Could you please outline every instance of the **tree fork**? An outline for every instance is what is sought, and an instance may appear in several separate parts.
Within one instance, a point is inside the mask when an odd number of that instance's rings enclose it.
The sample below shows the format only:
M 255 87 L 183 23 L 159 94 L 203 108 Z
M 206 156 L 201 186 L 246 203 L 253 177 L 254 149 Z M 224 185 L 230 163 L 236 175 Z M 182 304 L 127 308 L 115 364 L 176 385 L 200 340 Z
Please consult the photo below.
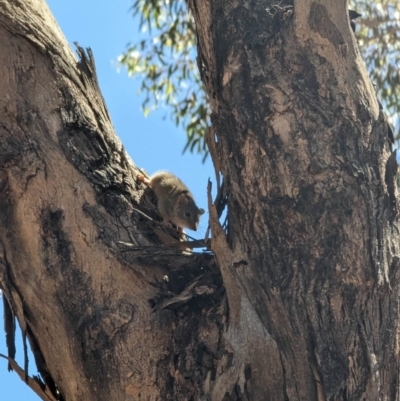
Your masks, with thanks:
M 350 28 L 345 1 L 316 1 L 231 3 L 219 1 L 190 1 L 198 32 L 199 64 L 212 109 L 214 161 L 224 178 L 222 199 L 228 199 L 229 232 L 227 236 L 218 223 L 218 208 L 210 202 L 211 244 L 226 290 L 226 300 L 213 256 L 188 254 L 162 245 L 173 240 L 172 234 L 144 216 L 159 217 L 134 179 L 138 172 L 116 137 L 97 85 L 92 57 L 79 49 L 80 61 L 76 61 L 43 1 L 0 0 L 0 85 L 3 94 L 0 112 L 0 284 L 10 307 L 30 341 L 44 384 L 27 377 L 28 384 L 43 391 L 42 399 L 87 400 L 322 400 L 395 399 L 398 395 L 398 257 L 397 200 L 393 180 L 397 168 L 388 135 L 388 126 L 367 76 Z M 10 359 L 10 365 L 23 378 L 25 373 Z

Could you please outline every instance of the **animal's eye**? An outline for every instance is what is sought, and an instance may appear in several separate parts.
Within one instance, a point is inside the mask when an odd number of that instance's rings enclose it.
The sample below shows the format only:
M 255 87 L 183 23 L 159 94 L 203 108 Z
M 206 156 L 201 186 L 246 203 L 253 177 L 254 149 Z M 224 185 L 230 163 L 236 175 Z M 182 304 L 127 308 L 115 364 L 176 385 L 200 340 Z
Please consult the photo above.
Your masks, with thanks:
M 191 212 L 190 211 L 186 211 L 185 213 L 185 217 L 190 217 L 191 216 Z

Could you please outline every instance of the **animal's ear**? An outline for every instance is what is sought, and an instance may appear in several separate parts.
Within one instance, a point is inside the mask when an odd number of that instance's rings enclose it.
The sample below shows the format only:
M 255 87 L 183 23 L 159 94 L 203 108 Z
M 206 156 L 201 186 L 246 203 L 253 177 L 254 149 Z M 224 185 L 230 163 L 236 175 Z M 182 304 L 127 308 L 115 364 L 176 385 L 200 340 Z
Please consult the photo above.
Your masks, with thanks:
M 198 212 L 200 216 L 204 214 L 205 213 L 204 209 L 200 208 L 198 211 Z
M 185 194 L 180 194 L 177 201 L 178 208 L 180 208 L 187 204 L 188 202 L 188 200 Z

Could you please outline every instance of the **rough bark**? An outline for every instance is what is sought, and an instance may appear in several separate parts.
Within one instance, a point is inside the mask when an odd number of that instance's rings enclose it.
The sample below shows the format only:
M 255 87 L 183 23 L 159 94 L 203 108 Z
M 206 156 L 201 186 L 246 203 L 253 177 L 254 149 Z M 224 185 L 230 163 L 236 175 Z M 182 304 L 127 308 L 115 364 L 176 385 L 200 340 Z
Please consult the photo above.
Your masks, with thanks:
M 397 165 L 388 133 L 389 128 L 367 75 L 348 19 L 346 1 L 323 1 L 313 0 L 228 2 L 219 0 L 193 1 L 190 5 L 195 18 L 198 36 L 199 65 L 212 107 L 214 157 L 218 162 L 228 200 L 229 236 L 225 236 L 214 216 L 210 213 L 214 239 L 212 247 L 222 273 L 230 308 L 228 331 L 224 335 L 234 357 L 232 364 L 215 382 L 211 398 L 220 401 L 227 392 L 229 399 L 254 400 L 361 400 L 396 399 L 399 395 L 398 321 L 399 313 L 399 233 L 396 219 L 397 209 L 394 181 Z
M 159 219 L 148 194 L 135 180 L 137 171 L 116 136 L 97 85 L 92 57 L 79 49 L 80 59 L 77 63 L 42 0 L 0 0 L 0 251 L 0 286 L 6 296 L 10 366 L 45 400 L 238 400 L 358 400 L 397 399 L 398 393 L 399 239 L 394 178 L 397 166 L 388 136 L 388 127 L 362 63 L 350 26 L 345 1 L 269 1 L 229 2 L 218 0 L 190 1 L 196 22 L 199 47 L 199 66 L 211 102 L 213 127 L 208 139 L 215 166 L 224 179 L 218 199 L 228 202 L 228 230 L 223 230 L 218 221 L 218 207 L 209 200 L 213 255 L 195 254 L 165 245 L 175 234 L 144 215 Z M 30 342 L 42 379 L 31 378 L 13 362 L 13 313 Z
M 40 0 L 24 1 L 0 0 L 0 83 L 1 93 L 0 116 L 0 286 L 10 307 L 30 341 L 42 379 L 26 379 L 45 401 L 57 398 L 64 400 L 184 400 L 198 389 L 197 382 L 201 382 L 220 338 L 218 319 L 209 319 L 218 308 L 222 288 L 218 273 L 208 273 L 213 264 L 210 255 L 193 255 L 175 248 L 163 247 L 161 239 L 171 242 L 175 231 L 163 230 L 160 225 L 144 217 L 143 213 L 158 218 L 149 197 L 143 193 L 143 185 L 135 182 L 136 169 L 115 134 L 96 82 L 94 67 L 90 55 L 79 49 L 81 59 L 77 62 L 44 2 Z M 11 328 L 8 334 L 10 366 L 14 368 L 12 342 L 12 319 L 7 313 Z M 179 304 L 178 312 L 172 308 Z

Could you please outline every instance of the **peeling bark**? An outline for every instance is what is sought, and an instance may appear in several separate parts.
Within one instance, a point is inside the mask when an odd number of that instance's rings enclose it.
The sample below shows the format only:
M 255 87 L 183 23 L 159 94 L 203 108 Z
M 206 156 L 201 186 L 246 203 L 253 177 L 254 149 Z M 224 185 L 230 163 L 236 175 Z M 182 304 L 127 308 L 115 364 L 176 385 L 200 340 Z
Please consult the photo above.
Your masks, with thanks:
M 177 232 L 159 227 L 156 209 L 135 179 L 138 170 L 128 156 L 115 134 L 98 87 L 92 55 L 78 48 L 80 60 L 76 60 L 43 1 L 18 2 L 13 0 L 0 0 L 0 85 L 2 94 L 0 113 L 0 286 L 24 333 L 29 339 L 42 379 L 27 378 L 27 382 L 36 392 L 39 381 L 43 399 L 80 400 L 185 400 L 198 393 L 211 367 L 222 328 L 220 306 L 223 290 L 219 274 L 210 255 L 194 254 L 163 245 L 159 236 L 176 242 Z M 28 371 L 15 367 L 12 345 L 9 349 L 10 366 L 19 373 Z M 191 284 L 190 291 L 184 289 Z
M 0 169 L 0 286 L 7 300 L 9 364 L 44 400 L 160 400 L 165 401 L 212 400 L 390 400 L 398 398 L 399 240 L 395 178 L 397 166 L 387 122 L 379 106 L 358 51 L 344 1 L 271 1 L 231 2 L 217 0 L 189 1 L 197 25 L 200 72 L 210 99 L 213 126 L 206 139 L 218 174 L 224 178 L 215 203 L 209 198 L 212 253 L 197 254 L 182 250 L 175 231 L 162 226 L 150 193 L 135 178 L 138 172 L 115 134 L 97 82 L 92 54 L 78 47 L 79 61 L 74 57 L 43 1 L 0 0 Z M 41 378 L 32 378 L 14 362 L 13 315 L 17 318 L 32 348 Z M 221 205 L 228 203 L 228 229 L 220 225 Z
M 398 268 L 399 240 L 395 178 L 397 164 L 388 135 L 390 131 L 364 67 L 350 25 L 345 1 L 265 1 L 233 2 L 192 0 L 190 4 L 196 22 L 201 75 L 209 96 L 216 139 L 212 153 L 223 176 L 228 202 L 229 235 L 226 240 L 214 213 L 210 214 L 213 236 L 212 247 L 221 270 L 229 301 L 229 327 L 224 336 L 234 356 L 232 365 L 216 380 L 211 400 L 229 399 L 254 400 L 360 400 L 394 399 L 398 396 L 398 303 L 399 277 Z

